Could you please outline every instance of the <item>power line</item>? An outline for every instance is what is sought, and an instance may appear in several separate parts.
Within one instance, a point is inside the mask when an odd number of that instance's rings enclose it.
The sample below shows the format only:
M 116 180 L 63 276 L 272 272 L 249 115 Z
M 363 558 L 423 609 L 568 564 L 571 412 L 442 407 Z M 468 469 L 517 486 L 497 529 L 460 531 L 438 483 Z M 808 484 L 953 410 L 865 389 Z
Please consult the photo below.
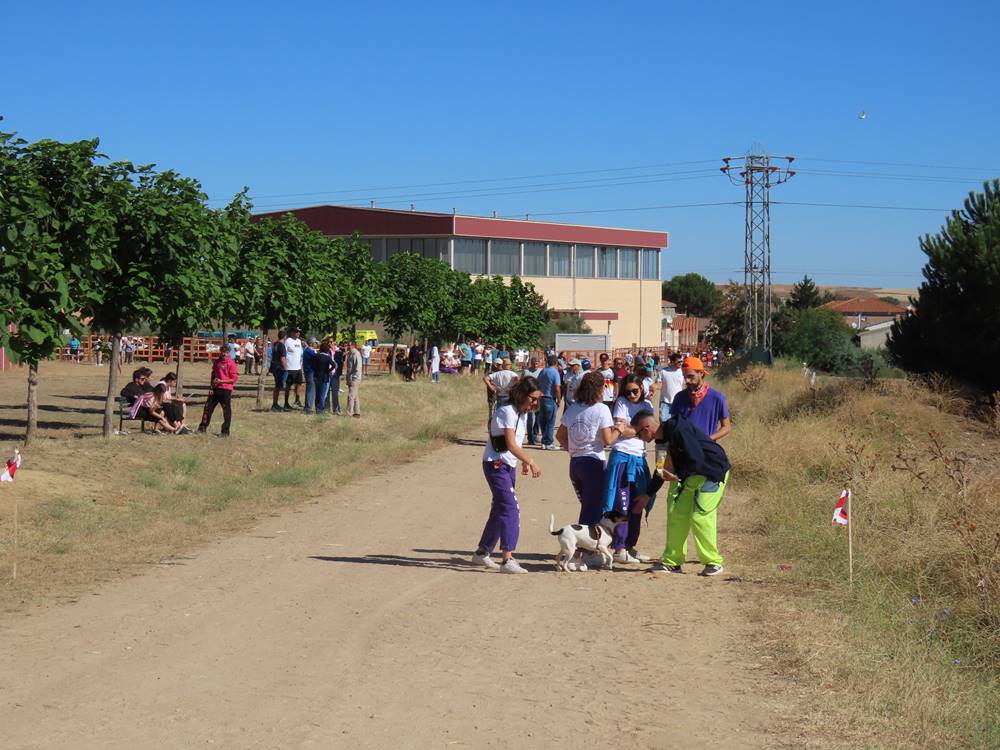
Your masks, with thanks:
M 548 187 L 530 187 L 526 189 L 510 190 L 495 192 L 485 192 L 461 191 L 456 193 L 444 194 L 437 193 L 388 196 L 372 198 L 383 205 L 404 204 L 417 200 L 434 201 L 475 198 L 495 197 L 533 193 L 576 190 L 644 184 L 656 184 L 668 182 L 707 179 L 717 179 L 714 174 L 667 177 L 649 179 L 640 179 L 598 184 L 556 183 L 543 183 L 539 185 L 552 185 Z M 256 204 L 255 208 L 285 207 L 293 204 L 283 202 L 274 204 Z M 682 173 L 664 173 L 668 174 L 684 174 Z M 337 202 L 333 198 L 330 202 Z
M 782 201 L 772 201 L 772 204 L 791 205 L 815 207 L 853 208 L 858 209 L 913 211 L 949 212 L 953 209 L 925 207 L 899 206 L 859 204 L 822 203 L 818 202 Z
M 658 205 L 652 206 L 598 209 L 594 209 L 575 211 L 543 212 L 526 212 L 530 217 L 569 215 L 576 215 L 600 213 L 627 212 L 682 208 L 705 207 L 737 205 L 744 205 L 744 201 L 721 201 L 717 202 Z M 500 218 L 516 218 L 526 214 L 522 213 L 514 215 L 510 215 Z
M 795 173 L 822 176 L 830 176 L 875 179 L 883 179 L 927 182 L 960 183 L 980 182 L 980 178 L 968 177 L 933 175 L 917 175 L 871 172 L 822 170 L 797 169 Z
M 672 162 L 657 164 L 575 171 L 547 173 L 530 175 L 486 178 L 406 185 L 375 187 L 329 191 L 259 195 L 258 198 L 304 197 L 323 195 L 353 193 L 369 193 L 374 191 L 412 189 L 455 185 L 510 181 L 590 174 L 600 174 L 619 171 L 627 171 L 677 166 L 685 166 L 699 164 L 715 164 L 717 160 L 711 159 Z M 228 198 L 213 198 L 212 201 L 230 200 Z
M 889 162 L 837 159 L 806 157 L 797 157 L 797 161 L 810 161 L 849 164 L 859 164 L 885 166 L 939 169 L 950 169 L 974 171 L 1000 173 L 1000 168 L 988 167 L 974 167 L 947 165 Z

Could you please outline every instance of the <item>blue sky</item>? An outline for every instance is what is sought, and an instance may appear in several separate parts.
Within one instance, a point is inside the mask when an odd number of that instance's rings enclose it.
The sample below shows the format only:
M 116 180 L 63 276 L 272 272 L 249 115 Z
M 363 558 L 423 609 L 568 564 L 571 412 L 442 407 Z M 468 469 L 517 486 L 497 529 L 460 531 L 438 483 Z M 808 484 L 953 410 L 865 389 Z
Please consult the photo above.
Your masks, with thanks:
M 741 276 L 744 226 L 742 205 L 614 211 L 651 206 L 739 201 L 743 193 L 718 172 L 718 160 L 760 142 L 769 153 L 796 155 L 800 174 L 771 193 L 774 201 L 958 208 L 968 191 L 1000 173 L 1000 96 L 996 96 L 998 5 L 990 2 L 661 3 L 381 3 L 372 5 L 329 3 L 29 3 L 6 11 L 5 80 L 0 99 L 5 128 L 31 139 L 100 137 L 106 154 L 198 176 L 216 206 L 247 184 L 262 209 L 337 201 L 419 209 L 550 218 L 568 222 L 668 230 L 672 239 L 664 275 L 695 270 L 719 281 Z M 794 282 L 807 271 L 821 282 L 882 286 L 916 286 L 923 259 L 916 240 L 941 225 L 945 212 L 806 207 L 786 204 L 771 207 L 774 282 Z

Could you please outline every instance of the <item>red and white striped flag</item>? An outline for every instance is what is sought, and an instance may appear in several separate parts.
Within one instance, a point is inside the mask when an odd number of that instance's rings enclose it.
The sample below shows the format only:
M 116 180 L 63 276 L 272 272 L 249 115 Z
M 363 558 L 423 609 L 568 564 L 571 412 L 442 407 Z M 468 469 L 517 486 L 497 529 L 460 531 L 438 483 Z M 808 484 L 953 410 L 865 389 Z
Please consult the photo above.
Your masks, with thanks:
M 834 510 L 832 521 L 833 524 L 842 525 L 848 525 L 849 521 L 847 507 L 847 503 L 851 496 L 851 489 L 845 489 L 840 496 Z
M 15 448 L 13 456 L 6 461 L 5 467 L 2 473 L 0 473 L 0 482 L 11 482 L 14 480 L 14 476 L 21 463 L 21 456 L 19 450 Z

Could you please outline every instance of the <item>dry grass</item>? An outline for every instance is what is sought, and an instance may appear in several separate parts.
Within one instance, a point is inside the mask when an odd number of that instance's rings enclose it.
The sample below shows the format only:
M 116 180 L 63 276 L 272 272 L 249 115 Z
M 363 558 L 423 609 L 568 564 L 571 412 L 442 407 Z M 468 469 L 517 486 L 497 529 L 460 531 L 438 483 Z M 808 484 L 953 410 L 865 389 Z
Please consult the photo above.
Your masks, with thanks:
M 481 383 L 452 378 L 435 387 L 426 382 L 404 383 L 384 377 L 369 378 L 362 384 L 363 419 L 309 417 L 300 413 L 278 414 L 254 411 L 252 388 L 234 401 L 233 437 L 226 441 L 214 436 L 153 436 L 136 431 L 106 442 L 98 436 L 101 417 L 98 396 L 106 386 L 106 370 L 57 363 L 42 369 L 40 403 L 46 407 L 42 439 L 24 453 L 24 463 L 15 483 L 0 486 L 0 611 L 11 612 L 31 606 L 74 598 L 94 583 L 134 572 L 178 556 L 216 535 L 245 527 L 264 514 L 327 492 L 330 488 L 372 471 L 384 471 L 388 464 L 405 462 L 464 432 L 485 418 L 485 400 Z M 19 433 L 25 381 L 16 374 L 0 375 L 0 409 L 5 410 L 0 454 L 14 445 L 8 438 Z M 18 581 L 11 581 L 13 506 L 15 492 L 20 510 Z M 206 382 L 207 367 L 185 366 L 188 383 Z M 195 422 L 202 411 L 197 403 L 188 412 Z M 216 411 L 212 430 L 217 432 L 222 413 Z M 80 411 L 81 402 L 93 411 Z
M 1000 536 L 1000 444 L 982 424 L 961 417 L 957 397 L 942 383 L 883 381 L 868 389 L 853 381 L 830 379 L 811 390 L 800 370 L 776 367 L 757 391 L 729 388 L 735 427 L 727 446 L 734 463 L 734 477 L 753 498 L 740 522 L 761 531 L 749 543 L 761 577 L 773 585 L 777 596 L 761 600 L 762 637 L 769 641 L 779 670 L 807 687 L 813 700 L 803 709 L 816 717 L 818 735 L 830 735 L 830 711 L 837 714 L 838 739 L 844 747 L 1000 748 Z M 830 524 L 834 502 L 845 484 L 854 490 L 855 590 L 847 589 L 846 531 Z

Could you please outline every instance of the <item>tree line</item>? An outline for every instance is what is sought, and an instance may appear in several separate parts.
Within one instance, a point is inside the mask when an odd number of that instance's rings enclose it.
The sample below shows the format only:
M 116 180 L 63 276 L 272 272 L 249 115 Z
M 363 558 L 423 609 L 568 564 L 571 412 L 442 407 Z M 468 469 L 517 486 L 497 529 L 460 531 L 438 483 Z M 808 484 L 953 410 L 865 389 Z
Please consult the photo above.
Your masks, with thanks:
M 123 333 L 147 320 L 161 337 L 178 347 L 178 392 L 182 387 L 183 339 L 208 324 L 240 323 L 266 332 L 291 322 L 315 334 L 332 334 L 363 321 L 383 321 L 388 334 L 396 340 L 409 333 L 431 340 L 453 340 L 474 335 L 505 346 L 533 345 L 550 317 L 544 300 L 531 285 L 516 278 L 506 285 L 500 277 L 472 279 L 441 261 L 404 252 L 378 264 L 361 238 L 330 238 L 290 214 L 254 220 L 246 188 L 222 208 L 210 208 L 199 180 L 151 165 L 109 160 L 100 152 L 98 139 L 66 143 L 46 139 L 30 143 L 13 133 L 0 133 L 0 343 L 29 368 L 26 443 L 37 433 L 37 392 L 39 365 L 65 346 L 64 330 L 82 334 L 86 327 L 112 335 L 112 363 L 118 361 Z M 103 419 L 103 434 L 110 437 L 117 394 L 117 367 L 111 366 Z M 258 406 L 263 400 L 264 374 L 258 380 Z

